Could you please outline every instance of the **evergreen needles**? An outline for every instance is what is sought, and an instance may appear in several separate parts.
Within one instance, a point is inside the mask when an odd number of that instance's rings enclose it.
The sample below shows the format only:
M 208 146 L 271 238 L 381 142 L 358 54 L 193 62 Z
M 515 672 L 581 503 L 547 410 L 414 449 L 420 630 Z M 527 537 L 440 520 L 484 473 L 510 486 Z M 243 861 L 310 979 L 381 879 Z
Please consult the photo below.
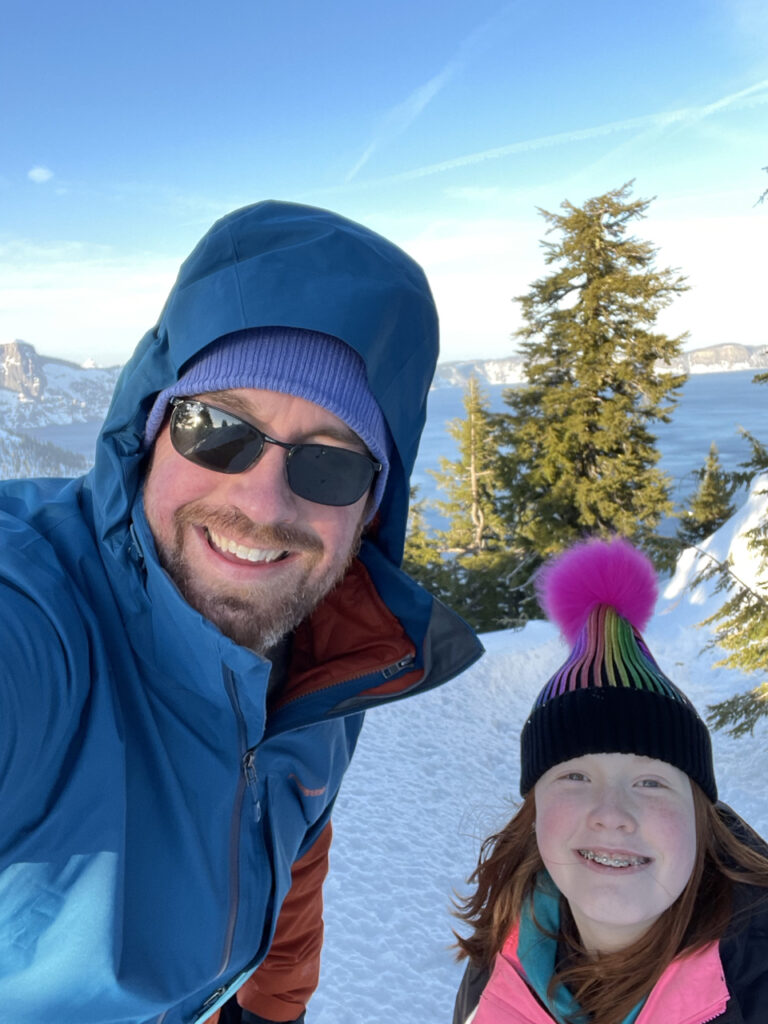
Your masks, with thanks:
M 511 411 L 500 420 L 500 479 L 504 495 L 502 510 L 519 546 L 544 558 L 582 538 L 620 534 L 649 549 L 659 521 L 672 511 L 668 479 L 656 466 L 659 456 L 652 424 L 667 421 L 685 377 L 662 369 L 679 353 L 685 336 L 671 338 L 655 329 L 658 314 L 687 288 L 683 277 L 671 269 L 656 270 L 654 247 L 627 234 L 629 223 L 645 216 L 650 201 L 630 199 L 630 183 L 576 207 L 564 201 L 558 214 L 540 211 L 558 240 L 543 242 L 546 263 L 553 269 L 520 298 L 525 324 L 517 333 L 525 359 L 526 383 L 504 395 Z

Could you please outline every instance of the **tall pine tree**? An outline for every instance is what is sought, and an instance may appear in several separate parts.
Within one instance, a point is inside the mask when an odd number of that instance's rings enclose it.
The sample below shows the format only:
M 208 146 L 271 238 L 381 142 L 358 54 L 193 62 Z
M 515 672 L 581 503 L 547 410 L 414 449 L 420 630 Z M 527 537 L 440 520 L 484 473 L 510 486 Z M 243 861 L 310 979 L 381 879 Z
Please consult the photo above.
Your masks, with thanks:
M 404 568 L 443 601 L 457 611 L 478 631 L 487 631 L 518 626 L 537 613 L 536 601 L 531 594 L 532 573 L 537 563 L 523 552 L 506 547 L 503 523 L 496 508 L 495 460 L 497 456 L 492 415 L 489 411 L 487 397 L 475 378 L 471 378 L 465 390 L 463 402 L 465 415 L 450 422 L 447 429 L 458 444 L 458 459 L 441 458 L 441 470 L 433 474 L 448 500 L 436 502 L 435 506 L 448 521 L 447 527 L 430 535 L 426 526 L 424 501 L 412 501 L 408 535 L 405 547 Z
M 732 476 L 722 468 L 716 443 L 713 441 L 704 467 L 697 471 L 699 486 L 689 500 L 682 514 L 681 522 L 677 532 L 678 538 L 684 546 L 693 546 L 710 536 L 734 514 L 735 507 L 731 500 L 735 492 L 737 485 Z
M 488 398 L 475 377 L 470 377 L 463 398 L 464 416 L 449 422 L 448 431 L 458 444 L 458 460 L 440 459 L 440 471 L 433 474 L 448 500 L 435 502 L 436 507 L 448 521 L 447 529 L 437 532 L 435 541 L 450 557 L 452 594 L 447 595 L 447 602 L 464 616 L 475 629 L 483 632 L 522 625 L 537 610 L 531 596 L 532 574 L 535 564 L 523 551 L 506 546 L 505 527 L 497 508 L 498 483 L 496 473 L 498 454 L 493 416 L 489 411 Z
M 440 489 L 446 493 L 448 500 L 435 502 L 438 511 L 449 521 L 448 529 L 437 533 L 437 542 L 446 550 L 476 553 L 499 545 L 504 529 L 496 507 L 496 494 L 497 488 L 495 475 L 496 453 L 488 398 L 473 375 L 466 385 L 463 399 L 464 417 L 452 420 L 448 425 L 448 433 L 458 443 L 459 457 L 454 461 L 440 457 L 440 471 L 432 471 Z
M 510 411 L 502 416 L 502 476 L 505 493 L 504 515 L 516 544 L 542 558 L 585 536 L 618 533 L 650 548 L 657 523 L 672 510 L 668 480 L 656 466 L 659 456 L 651 428 L 654 422 L 666 422 L 685 376 L 661 370 L 679 354 L 684 336 L 670 337 L 656 330 L 657 315 L 687 288 L 684 278 L 672 269 L 656 270 L 654 246 L 627 234 L 629 224 L 645 216 L 651 201 L 631 199 L 631 183 L 575 206 L 565 201 L 561 213 L 540 212 L 558 240 L 542 242 L 550 273 L 534 282 L 526 295 L 519 297 L 525 324 L 517 333 L 524 356 L 525 383 L 504 393 Z
M 424 586 L 436 597 L 452 607 L 456 604 L 456 571 L 452 561 L 443 557 L 440 547 L 430 534 L 427 526 L 425 511 L 426 499 L 418 499 L 418 489 L 413 485 L 410 490 L 410 502 L 407 533 L 404 547 L 403 564 L 404 570 Z

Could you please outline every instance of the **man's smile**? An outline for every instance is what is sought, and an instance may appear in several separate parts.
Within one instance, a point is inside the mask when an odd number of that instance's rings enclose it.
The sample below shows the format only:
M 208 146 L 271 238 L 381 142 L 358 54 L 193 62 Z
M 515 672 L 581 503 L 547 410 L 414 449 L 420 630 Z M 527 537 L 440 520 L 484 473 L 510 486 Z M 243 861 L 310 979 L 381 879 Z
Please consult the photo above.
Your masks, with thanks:
M 233 539 L 228 538 L 216 532 L 209 528 L 205 528 L 205 533 L 209 543 L 213 549 L 222 554 L 235 556 L 238 560 L 243 560 L 253 563 L 271 563 L 287 557 L 291 553 L 284 549 L 269 549 L 247 546 Z

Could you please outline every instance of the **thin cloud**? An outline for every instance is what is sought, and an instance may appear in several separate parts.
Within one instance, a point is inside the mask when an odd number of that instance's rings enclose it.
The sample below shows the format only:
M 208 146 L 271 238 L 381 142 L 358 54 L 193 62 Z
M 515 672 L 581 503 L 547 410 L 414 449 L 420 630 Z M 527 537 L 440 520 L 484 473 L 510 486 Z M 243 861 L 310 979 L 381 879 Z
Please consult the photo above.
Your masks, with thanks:
M 111 365 L 125 361 L 138 340 L 156 320 L 177 272 L 178 259 L 143 252 L 121 253 L 112 247 L 75 241 L 64 241 L 42 245 L 23 239 L 3 240 L 0 236 L 0 340 L 24 339 L 35 345 L 39 353 L 82 361 L 91 356 L 101 365 Z M 104 323 L 111 325 L 105 334 Z
M 54 172 L 47 167 L 40 165 L 36 165 L 28 171 L 27 176 L 29 180 L 37 184 L 43 184 L 54 178 Z
M 640 131 L 662 131 L 671 127 L 694 124 L 730 108 L 736 109 L 768 103 L 768 78 L 744 89 L 705 105 L 646 115 L 582 129 L 533 138 L 423 166 L 373 181 L 362 183 L 367 186 L 389 184 L 425 177 L 464 167 L 523 153 L 621 133 Z
M 373 139 L 345 177 L 345 182 L 350 183 L 378 150 L 392 142 L 409 128 L 429 104 L 466 65 L 477 52 L 484 46 L 486 41 L 495 38 L 495 28 L 519 3 L 508 3 L 469 34 L 461 43 L 455 56 L 448 61 L 441 71 L 411 93 L 404 101 L 392 108 L 385 114 Z

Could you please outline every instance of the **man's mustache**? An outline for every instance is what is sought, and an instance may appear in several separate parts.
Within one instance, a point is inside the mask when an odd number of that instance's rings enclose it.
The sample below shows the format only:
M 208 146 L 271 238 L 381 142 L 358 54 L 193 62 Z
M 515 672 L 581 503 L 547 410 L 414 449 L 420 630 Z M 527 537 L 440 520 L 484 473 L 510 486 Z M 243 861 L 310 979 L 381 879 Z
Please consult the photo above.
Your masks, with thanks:
M 187 525 L 209 529 L 226 534 L 233 534 L 235 539 L 248 546 L 276 550 L 302 550 L 312 553 L 322 554 L 324 550 L 322 542 L 315 534 L 301 528 L 286 524 L 264 524 L 256 523 L 236 506 L 218 507 L 212 508 L 202 501 L 188 503 L 177 510 L 175 515 L 177 530 Z

